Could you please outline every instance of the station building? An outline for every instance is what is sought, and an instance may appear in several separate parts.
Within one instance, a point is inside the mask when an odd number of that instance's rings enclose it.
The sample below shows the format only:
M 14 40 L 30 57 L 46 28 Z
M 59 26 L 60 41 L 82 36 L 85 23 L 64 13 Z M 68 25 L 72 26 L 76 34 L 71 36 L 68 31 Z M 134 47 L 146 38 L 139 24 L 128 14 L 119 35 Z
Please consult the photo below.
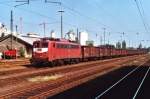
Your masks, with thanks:
M 30 58 L 32 55 L 33 42 L 36 40 L 39 40 L 39 37 L 35 35 L 28 33 L 30 34 L 25 35 L 27 36 L 17 35 L 19 36 L 15 35 L 12 35 L 10 34 L 3 36 L 0 37 L 0 53 L 1 53 L 8 50 L 12 48 L 12 49 L 16 49 L 17 51 L 17 56 L 20 56 L 20 53 L 23 49 L 24 55 L 26 58 Z

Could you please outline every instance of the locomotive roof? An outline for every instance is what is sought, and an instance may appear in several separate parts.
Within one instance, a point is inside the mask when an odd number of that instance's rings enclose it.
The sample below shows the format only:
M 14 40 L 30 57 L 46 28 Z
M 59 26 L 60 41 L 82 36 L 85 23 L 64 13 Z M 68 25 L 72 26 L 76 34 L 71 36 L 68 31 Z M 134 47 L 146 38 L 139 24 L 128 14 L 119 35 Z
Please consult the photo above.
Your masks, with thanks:
M 75 41 L 71 41 L 66 39 L 54 38 L 42 38 L 39 40 L 46 41 L 53 41 L 62 42 L 66 42 L 67 44 L 67 42 L 79 44 L 80 43 L 78 43 Z

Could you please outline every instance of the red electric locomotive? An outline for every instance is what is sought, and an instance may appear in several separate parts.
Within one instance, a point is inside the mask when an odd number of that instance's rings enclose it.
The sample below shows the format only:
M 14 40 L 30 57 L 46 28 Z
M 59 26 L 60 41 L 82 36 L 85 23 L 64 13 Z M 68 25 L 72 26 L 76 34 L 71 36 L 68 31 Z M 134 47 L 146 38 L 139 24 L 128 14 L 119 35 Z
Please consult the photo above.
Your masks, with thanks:
M 38 41 L 35 41 L 33 44 L 33 52 L 32 59 L 32 63 L 45 63 L 47 62 L 52 63 L 56 63 L 54 64 L 58 63 L 71 62 L 79 62 L 79 61 L 81 57 L 81 48 L 80 44 L 74 42 L 68 41 L 70 40 L 60 39 L 44 38 Z

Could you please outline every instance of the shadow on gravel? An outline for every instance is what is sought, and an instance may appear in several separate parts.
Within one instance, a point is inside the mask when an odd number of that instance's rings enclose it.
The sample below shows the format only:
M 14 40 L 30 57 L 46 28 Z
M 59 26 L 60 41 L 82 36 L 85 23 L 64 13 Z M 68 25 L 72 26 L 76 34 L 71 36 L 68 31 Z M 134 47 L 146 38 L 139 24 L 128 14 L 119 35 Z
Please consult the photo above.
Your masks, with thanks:
M 30 64 L 26 64 L 28 65 L 22 65 L 24 66 L 28 68 L 34 67 L 32 68 L 39 68 L 48 67 L 50 66 L 45 66 L 39 65 L 41 66 Z
M 128 73 L 137 67 L 137 66 L 133 65 L 135 66 L 126 66 L 110 72 L 106 74 L 96 78 L 93 80 L 87 82 L 78 86 L 63 92 L 52 97 L 47 98 L 50 99 L 95 99 L 96 95 L 97 96 L 115 83 L 123 77 Z M 103 99 L 129 99 L 133 98 L 133 96 L 137 89 L 139 85 L 139 82 L 143 81 L 140 79 L 140 75 L 142 75 L 142 79 L 146 71 L 148 70 L 149 66 L 144 66 L 149 64 L 146 64 L 139 68 L 142 69 L 136 72 L 130 79 L 130 80 L 127 79 L 126 83 L 123 79 L 124 82 L 121 85 L 122 87 L 115 88 L 111 89 L 110 91 L 111 93 L 106 95 L 108 95 L 108 96 L 104 98 L 100 98 Z M 138 95 L 137 99 L 149 99 L 144 97 L 150 97 L 149 91 L 150 77 L 150 72 L 147 76 L 147 80 L 146 78 L 145 81 L 142 87 L 140 92 L 139 93 L 139 97 Z M 144 95 L 141 95 L 141 91 L 143 93 Z M 137 79 L 139 76 L 139 80 Z M 112 90 L 114 91 L 111 91 Z
M 50 64 L 36 64 L 36 65 L 29 63 L 31 64 L 22 65 L 29 68 L 33 67 L 36 68 L 41 68 L 48 67 L 52 68 L 53 66 Z

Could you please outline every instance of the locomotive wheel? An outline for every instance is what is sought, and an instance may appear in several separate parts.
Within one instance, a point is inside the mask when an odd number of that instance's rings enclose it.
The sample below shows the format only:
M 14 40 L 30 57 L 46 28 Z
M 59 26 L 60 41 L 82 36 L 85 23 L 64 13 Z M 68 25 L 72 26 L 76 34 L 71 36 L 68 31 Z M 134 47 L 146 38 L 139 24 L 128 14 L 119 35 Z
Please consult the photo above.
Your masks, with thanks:
M 40 63 L 35 62 L 31 64 L 36 67 L 42 67 L 43 65 L 43 63 L 39 62 Z
M 61 65 L 59 66 L 64 65 L 64 60 L 58 60 L 58 65 Z
M 79 63 L 80 62 L 79 59 L 76 59 L 76 63 Z
M 51 64 L 52 67 L 56 66 L 56 64 L 57 66 L 56 61 L 52 61 Z

